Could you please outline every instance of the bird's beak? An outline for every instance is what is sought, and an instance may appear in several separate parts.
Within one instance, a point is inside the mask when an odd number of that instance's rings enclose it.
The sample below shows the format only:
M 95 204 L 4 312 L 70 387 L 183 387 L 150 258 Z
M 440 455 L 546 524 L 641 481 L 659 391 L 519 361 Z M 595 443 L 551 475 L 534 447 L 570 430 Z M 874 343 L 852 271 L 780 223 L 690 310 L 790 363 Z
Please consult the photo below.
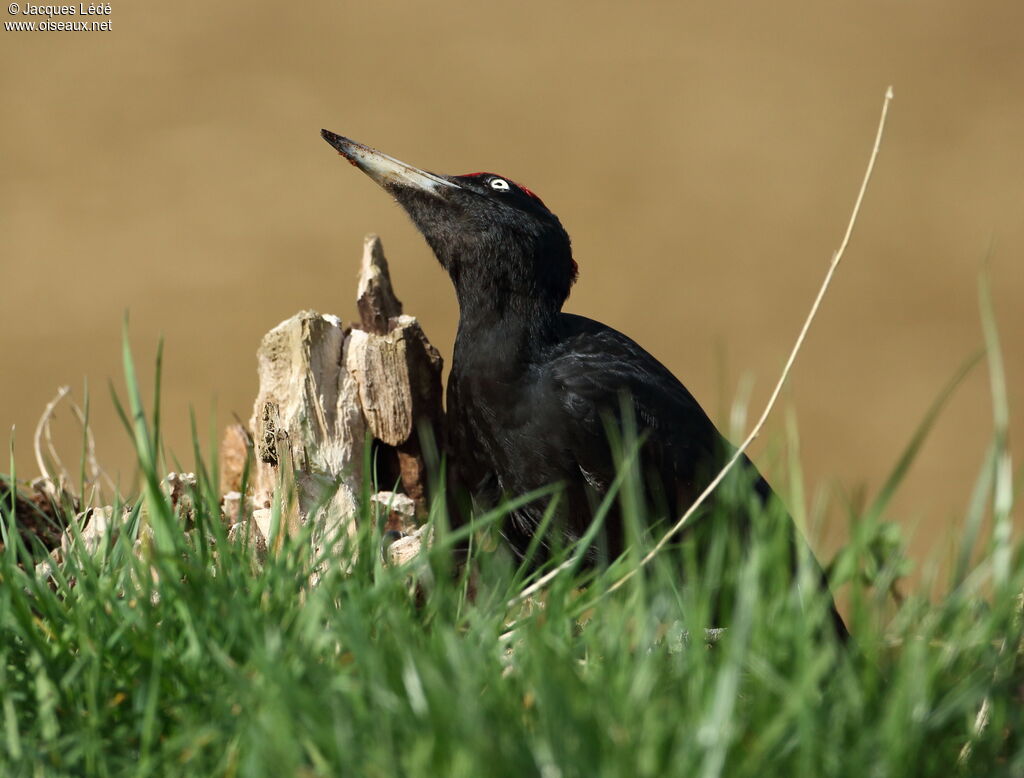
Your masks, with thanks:
M 373 179 L 377 183 L 386 189 L 397 187 L 406 187 L 437 195 L 448 189 L 460 189 L 458 185 L 447 179 L 407 164 L 365 145 L 356 142 L 322 128 L 321 134 L 324 139 L 343 156 Z

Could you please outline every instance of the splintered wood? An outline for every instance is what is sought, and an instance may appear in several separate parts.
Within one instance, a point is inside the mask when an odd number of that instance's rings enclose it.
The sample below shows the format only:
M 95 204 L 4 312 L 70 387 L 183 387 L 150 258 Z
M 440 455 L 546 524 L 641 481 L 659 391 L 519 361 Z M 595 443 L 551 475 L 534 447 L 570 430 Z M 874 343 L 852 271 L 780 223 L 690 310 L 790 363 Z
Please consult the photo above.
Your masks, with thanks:
M 404 533 L 413 534 L 416 517 L 425 517 L 428 485 L 424 452 L 434 445 L 442 424 L 441 387 L 442 360 L 414 317 L 405 315 L 393 290 L 380 240 L 373 234 L 365 239 L 357 302 L 361 321 L 346 328 L 338 317 L 305 310 L 278 325 L 265 336 L 258 351 L 259 391 L 250 421 L 251 437 L 238 424 L 228 428 L 222 446 L 222 490 L 238 492 L 248 451 L 254 452 L 255 465 L 251 476 L 252 536 L 273 550 L 281 538 L 271 538 L 270 518 L 275 498 L 280 498 L 282 531 L 292 533 L 311 523 L 315 545 L 332 557 L 355 553 L 348 541 L 356 533 L 363 479 L 364 446 L 371 440 L 378 446 L 374 460 L 379 460 L 384 473 L 396 473 L 400 486 Z M 246 515 L 225 497 L 225 514 Z M 352 559 L 335 560 L 348 567 Z M 396 505 L 395 496 L 385 504 Z
M 430 543 L 430 529 L 424 525 L 428 496 L 427 460 L 440 436 L 443 419 L 441 399 L 442 360 L 414 317 L 405 315 L 393 289 L 381 243 L 375 234 L 365 239 L 357 298 L 360 321 L 345 327 L 338 317 L 303 310 L 266 333 L 257 353 L 259 389 L 248 428 L 239 421 L 226 429 L 219 452 L 221 513 L 229 541 L 247 545 L 254 565 L 260 565 L 290 536 L 309 528 L 320 565 L 311 578 L 318 581 L 326 564 L 351 570 L 355 552 L 354 538 L 362 515 L 378 521 L 386 542 L 380 552 L 388 564 L 405 564 Z M 112 505 L 80 509 L 83 497 L 66 491 L 60 468 L 47 466 L 40 452 L 55 402 L 45 412 L 37 438 L 37 458 L 44 473 L 27 496 L 13 483 L 0 478 L 0 500 L 13 511 L 24 548 L 43 552 L 35 573 L 49 579 L 77 543 L 91 554 L 114 540 L 133 508 L 126 505 L 116 517 Z M 185 534 L 194 530 L 198 484 L 195 475 L 170 473 L 161 484 L 169 507 Z M 154 532 L 144 525 L 133 550 L 145 559 Z M 359 505 L 367 481 L 397 488 L 371 495 L 368 506 Z M 77 517 L 73 527 L 65 527 L 67 515 Z M 373 472 L 364 472 L 364 461 L 372 462 Z M 144 503 L 138 515 L 144 521 L 147 509 Z

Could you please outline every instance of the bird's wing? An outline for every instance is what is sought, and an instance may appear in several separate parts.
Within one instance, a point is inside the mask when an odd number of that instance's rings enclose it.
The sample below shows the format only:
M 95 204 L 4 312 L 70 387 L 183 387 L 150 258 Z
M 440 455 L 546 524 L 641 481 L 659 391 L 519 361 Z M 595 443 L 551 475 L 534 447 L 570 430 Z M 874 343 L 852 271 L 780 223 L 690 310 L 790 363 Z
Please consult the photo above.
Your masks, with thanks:
M 591 486 L 609 485 L 617 470 L 610 448 L 606 445 L 608 421 L 622 426 L 626 412 L 633 414 L 638 432 L 644 436 L 642 463 L 667 488 L 676 487 L 676 494 L 665 494 L 667 506 L 676 516 L 688 507 L 734 451 L 687 389 L 656 359 L 628 337 L 598 322 L 567 314 L 562 317 L 563 336 L 546 364 L 546 373 L 560 395 L 563 412 L 576 419 L 575 436 L 569 441 L 571 455 Z M 751 488 L 763 502 L 773 497 L 772 490 L 747 457 L 742 456 L 734 473 L 743 488 Z M 776 517 L 786 522 L 793 539 L 791 563 L 796 570 L 799 546 L 806 544 L 784 511 Z M 729 526 L 745 535 L 750 529 L 747 510 L 734 513 Z M 843 621 L 833 606 L 832 615 L 837 633 L 844 638 L 847 634 Z M 822 589 L 828 591 L 828 580 L 823 572 L 819 573 Z
M 567 441 L 583 475 L 594 487 L 607 486 L 617 471 L 608 441 L 609 425 L 618 426 L 618 435 L 632 422 L 644 441 L 644 463 L 647 470 L 653 469 L 665 485 L 674 485 L 680 493 L 668 496 L 670 507 L 677 507 L 678 499 L 693 495 L 700 479 L 715 474 L 709 471 L 730 449 L 695 399 L 667 368 L 631 339 L 616 330 L 586 318 L 567 314 L 562 317 L 563 336 L 545 364 L 548 381 L 560 395 L 562 410 L 575 420 L 573 436 Z

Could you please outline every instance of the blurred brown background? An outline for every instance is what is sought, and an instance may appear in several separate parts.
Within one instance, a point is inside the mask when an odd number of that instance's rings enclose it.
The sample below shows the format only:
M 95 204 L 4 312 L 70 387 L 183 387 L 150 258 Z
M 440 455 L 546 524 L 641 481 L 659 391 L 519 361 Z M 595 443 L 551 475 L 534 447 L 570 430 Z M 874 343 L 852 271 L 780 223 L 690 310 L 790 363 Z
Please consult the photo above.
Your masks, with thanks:
M 0 76 L 3 85 L 0 289 L 0 428 L 16 427 L 16 462 L 22 476 L 36 475 L 30 448 L 34 423 L 60 384 L 90 385 L 100 459 L 128 481 L 132 472 L 129 446 L 108 398 L 108 379 L 121 388 L 120 327 L 126 309 L 137 360 L 148 377 L 158 336 L 166 338 L 164 419 L 169 445 L 187 466 L 191 463 L 188 408 L 194 405 L 204 437 L 237 414 L 247 420 L 256 390 L 254 351 L 264 331 L 303 307 L 351 316 L 361 237 L 370 230 L 382 234 L 399 294 L 447 358 L 458 312 L 446 278 L 402 212 L 318 138 L 324 126 L 440 173 L 494 170 L 530 185 L 558 213 L 573 238 L 582 273 L 568 309 L 601 319 L 635 337 L 678 374 L 726 430 L 729 406 L 744 378 L 752 380 L 750 416 L 760 412 L 841 235 L 866 161 L 886 85 L 897 94 L 879 164 L 852 246 L 802 354 L 770 431 L 753 453 L 769 473 L 778 472 L 770 441 L 782 442 L 788 412 L 798 421 L 809 495 L 829 494 L 833 505 L 818 546 L 827 555 L 847 533 L 838 503 L 862 486 L 873 496 L 941 386 L 982 343 L 976 284 L 987 255 L 1006 357 L 1016 437 L 1020 440 L 1024 390 L 1024 5 L 1019 2 L 699 3 L 544 2 L 488 3 L 332 3 L 295 11 L 281 2 L 187 2 L 158 7 L 112 0 L 112 32 L 0 32 Z M 913 530 L 917 558 L 945 559 L 992 430 L 987 376 L 983 365 L 962 386 L 937 425 L 890 513 Z M 65 458 L 78 461 L 67 411 L 63 412 Z

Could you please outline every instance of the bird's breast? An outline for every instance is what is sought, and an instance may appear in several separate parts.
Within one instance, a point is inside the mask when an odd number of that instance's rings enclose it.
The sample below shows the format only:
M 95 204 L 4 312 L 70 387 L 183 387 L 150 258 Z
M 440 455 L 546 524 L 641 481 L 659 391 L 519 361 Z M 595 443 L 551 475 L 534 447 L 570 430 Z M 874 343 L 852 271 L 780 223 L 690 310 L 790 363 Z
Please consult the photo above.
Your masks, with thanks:
M 543 386 L 529 370 L 515 380 L 506 380 L 492 376 L 459 373 L 454 367 L 449 385 L 449 423 L 459 431 L 456 455 L 460 461 L 470 460 L 494 473 L 505 492 L 512 494 L 545 486 L 564 478 L 562 455 L 545 419 L 545 407 L 558 401 L 544 396 Z

